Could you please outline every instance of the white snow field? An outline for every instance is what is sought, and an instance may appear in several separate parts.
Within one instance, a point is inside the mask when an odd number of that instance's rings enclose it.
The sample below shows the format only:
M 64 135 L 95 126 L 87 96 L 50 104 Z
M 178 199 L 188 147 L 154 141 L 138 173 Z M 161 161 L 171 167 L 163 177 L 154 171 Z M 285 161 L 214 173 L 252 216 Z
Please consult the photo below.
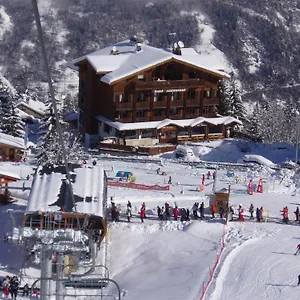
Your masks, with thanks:
M 142 161 L 128 161 L 124 157 L 117 160 L 111 156 L 104 156 L 96 162 L 107 170 L 108 177 L 113 177 L 117 171 L 131 171 L 136 178 L 136 183 L 166 185 L 170 175 L 173 179 L 169 191 L 147 191 L 116 187 L 108 187 L 108 199 L 113 198 L 121 213 L 120 222 L 109 223 L 109 269 L 111 278 L 118 283 L 122 291 L 122 299 L 135 300 L 197 300 L 201 299 L 222 300 L 278 300 L 299 299 L 299 288 L 297 282 L 300 271 L 300 257 L 294 255 L 297 246 L 300 242 L 299 224 L 295 220 L 294 212 L 299 203 L 299 173 L 293 169 L 274 170 L 265 166 L 257 166 L 253 168 L 237 167 L 233 164 L 243 157 L 247 148 L 247 154 L 261 155 L 277 164 L 295 158 L 295 149 L 289 146 L 261 145 L 228 139 L 229 140 L 189 145 L 204 160 L 215 162 L 228 162 L 228 167 L 222 165 L 217 172 L 218 188 L 231 186 L 230 203 L 236 211 L 240 204 L 245 210 L 245 222 L 237 221 L 237 215 L 234 215 L 234 221 L 227 224 L 216 214 L 216 219 L 211 219 L 208 206 L 213 184 L 212 178 L 206 180 L 204 192 L 199 191 L 202 174 L 213 173 L 212 165 L 189 165 L 179 159 L 175 159 L 173 153 L 168 153 Z M 0 241 L 0 275 L 13 274 L 21 276 L 23 282 L 31 283 L 38 274 L 38 268 L 24 269 L 24 258 L 21 247 L 7 245 Z M 194 220 L 191 215 L 191 221 L 157 220 L 156 205 L 162 206 L 167 202 L 172 206 L 191 208 L 194 202 L 205 202 L 205 220 Z M 29 191 L 11 191 L 18 201 L 10 205 L 0 207 L 1 236 L 10 228 L 10 220 L 6 210 L 10 208 L 20 210 L 24 209 Z M 0 163 L 0 170 L 14 173 L 25 179 L 27 175 L 33 173 L 31 166 L 8 163 Z M 249 219 L 248 209 L 251 203 L 256 207 L 264 206 L 264 220 L 260 223 Z M 264 193 L 247 194 L 247 186 L 251 178 L 256 186 L 262 177 Z M 133 218 L 129 224 L 125 215 L 126 205 L 129 199 L 133 206 Z M 283 224 L 281 211 L 285 205 L 289 208 L 290 225 Z M 146 203 L 146 218 L 143 224 L 138 214 L 142 201 Z M 224 248 L 216 265 L 217 258 L 222 248 L 222 236 L 224 236 Z M 159 167 L 166 175 L 159 175 L 156 171 Z M 92 167 L 92 156 L 87 164 Z M 26 185 L 31 183 L 32 177 L 29 181 L 25 181 Z M 22 186 L 23 181 L 14 184 Z M 87 295 L 85 299 L 94 299 Z M 108 285 L 107 292 L 112 288 Z

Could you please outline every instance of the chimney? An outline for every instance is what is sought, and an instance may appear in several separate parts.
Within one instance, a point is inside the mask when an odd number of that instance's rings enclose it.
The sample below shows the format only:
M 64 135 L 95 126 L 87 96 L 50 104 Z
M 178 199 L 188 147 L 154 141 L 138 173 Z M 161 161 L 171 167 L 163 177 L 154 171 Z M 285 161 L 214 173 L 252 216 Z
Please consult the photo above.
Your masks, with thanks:
M 138 52 L 142 50 L 142 44 L 141 43 L 137 43 L 136 46 L 136 51 Z
M 117 50 L 116 46 L 113 46 L 111 51 L 110 54 L 111 55 L 118 55 L 119 54 L 119 50 Z

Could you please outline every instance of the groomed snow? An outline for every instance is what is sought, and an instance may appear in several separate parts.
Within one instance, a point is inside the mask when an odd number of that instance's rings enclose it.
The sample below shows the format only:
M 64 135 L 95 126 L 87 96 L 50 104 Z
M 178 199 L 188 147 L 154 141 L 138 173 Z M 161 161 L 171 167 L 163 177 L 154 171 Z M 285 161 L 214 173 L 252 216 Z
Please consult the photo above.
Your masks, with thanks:
M 203 284 L 206 284 L 221 248 L 222 235 L 225 229 L 225 246 L 215 273 L 204 298 L 212 300 L 222 299 L 246 300 L 250 299 L 289 300 L 299 299 L 297 284 L 297 277 L 300 273 L 298 266 L 299 257 L 293 255 L 299 242 L 299 225 L 295 220 L 294 210 L 299 204 L 299 173 L 289 169 L 273 170 L 264 166 L 251 169 L 232 166 L 218 170 L 218 180 L 225 185 L 231 184 L 230 201 L 236 211 L 239 204 L 245 209 L 245 222 L 234 221 L 225 226 L 218 216 L 214 219 L 210 218 L 208 207 L 208 197 L 212 188 L 213 179 L 206 179 L 204 192 L 199 191 L 202 175 L 214 171 L 203 165 L 195 166 L 187 165 L 184 161 L 175 159 L 173 153 L 167 153 L 148 160 L 141 161 L 125 158 L 117 160 L 113 157 L 103 155 L 97 163 L 105 169 L 109 177 L 114 176 L 118 170 L 131 171 L 136 178 L 136 183 L 153 184 L 166 184 L 170 175 L 173 179 L 169 191 L 143 191 L 121 188 L 108 187 L 108 198 L 112 197 L 121 212 L 121 222 L 109 223 L 109 268 L 112 278 L 118 282 L 122 291 L 122 299 L 139 300 L 151 300 L 155 299 L 168 300 L 197 300 L 201 298 Z M 296 149 L 287 145 L 263 145 L 237 140 L 228 140 L 188 145 L 205 160 L 212 162 L 224 161 L 234 163 L 246 154 L 261 155 L 277 164 L 287 160 L 294 160 Z M 206 204 L 206 221 L 192 220 L 187 222 L 159 221 L 156 215 L 156 205 L 163 206 L 166 201 L 172 206 L 176 204 L 180 207 L 191 207 L 195 201 Z M 0 241 L 1 252 L 0 263 L 0 275 L 15 274 L 24 266 L 24 251 L 17 247 L 8 245 Z M 19 201 L 9 206 L 0 207 L 0 223 L 2 236 L 10 228 L 6 209 L 11 208 L 23 211 L 27 200 L 28 192 L 12 191 Z M 23 179 L 32 172 L 30 165 L 17 165 L 3 162 L 0 167 L 20 175 Z M 248 208 L 251 203 L 256 207 L 264 207 L 264 222 L 249 221 Z M 36 267 L 27 264 L 26 269 L 21 271 L 23 281 L 33 282 L 38 273 Z M 247 185 L 251 178 L 256 185 L 261 177 L 263 181 L 264 193 L 247 194 Z M 128 223 L 124 214 L 128 200 L 132 201 L 133 209 L 132 223 Z M 291 225 L 286 225 L 281 222 L 281 211 L 284 206 L 288 206 Z M 146 203 L 146 221 L 141 223 L 138 213 L 142 201 Z M 168 175 L 165 176 L 156 173 L 158 167 Z M 86 290 L 86 296 L 79 299 L 92 299 Z M 108 293 L 114 289 L 110 285 L 104 292 Z M 227 170 L 232 171 L 234 176 L 228 176 Z M 88 163 L 89 167 L 94 157 L 90 157 Z M 20 214 L 16 213 L 17 220 L 21 220 Z M 13 185 L 23 185 L 21 181 Z M 24 182 L 29 184 L 31 180 Z

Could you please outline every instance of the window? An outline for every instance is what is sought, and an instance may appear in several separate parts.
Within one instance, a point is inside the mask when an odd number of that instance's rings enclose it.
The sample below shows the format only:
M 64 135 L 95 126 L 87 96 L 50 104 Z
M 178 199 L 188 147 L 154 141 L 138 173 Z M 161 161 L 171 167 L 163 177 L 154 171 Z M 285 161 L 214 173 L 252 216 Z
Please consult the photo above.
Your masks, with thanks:
M 136 117 L 139 118 L 141 118 L 145 116 L 145 113 L 142 109 L 141 111 L 137 111 L 136 113 Z
M 143 93 L 139 93 L 137 99 L 138 102 L 144 102 L 145 100 L 145 94 Z
M 197 94 L 195 90 L 194 89 L 190 89 L 189 91 L 188 89 L 188 99 L 196 99 Z
M 114 102 L 119 103 L 123 102 L 123 94 L 115 94 L 114 101 Z
M 182 93 L 179 92 L 173 92 L 171 98 L 171 100 L 175 100 L 176 101 L 181 100 L 180 94 Z
M 145 80 L 145 75 L 143 74 L 139 74 L 138 76 L 138 80 L 143 81 Z
M 172 108 L 171 107 L 170 112 L 171 117 L 173 114 L 173 116 L 178 114 L 177 109 L 178 108 Z

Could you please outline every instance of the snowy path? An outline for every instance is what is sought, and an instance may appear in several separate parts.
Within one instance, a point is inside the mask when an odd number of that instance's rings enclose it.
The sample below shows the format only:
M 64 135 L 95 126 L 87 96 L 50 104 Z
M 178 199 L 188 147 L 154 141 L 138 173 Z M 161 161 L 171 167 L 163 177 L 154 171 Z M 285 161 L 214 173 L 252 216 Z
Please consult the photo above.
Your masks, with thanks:
M 232 250 L 222 263 L 222 267 L 215 283 L 215 288 L 210 296 L 208 292 L 206 299 L 214 300 L 229 299 L 239 300 L 248 299 L 257 299 L 276 300 L 281 299 L 288 300 L 299 299 L 298 290 L 295 293 L 295 289 L 297 282 L 297 277 L 300 273 L 299 264 L 300 266 L 299 257 L 293 255 L 300 238 L 299 227 L 270 224 L 243 223 L 245 224 L 232 224 L 227 237 L 227 246 Z

